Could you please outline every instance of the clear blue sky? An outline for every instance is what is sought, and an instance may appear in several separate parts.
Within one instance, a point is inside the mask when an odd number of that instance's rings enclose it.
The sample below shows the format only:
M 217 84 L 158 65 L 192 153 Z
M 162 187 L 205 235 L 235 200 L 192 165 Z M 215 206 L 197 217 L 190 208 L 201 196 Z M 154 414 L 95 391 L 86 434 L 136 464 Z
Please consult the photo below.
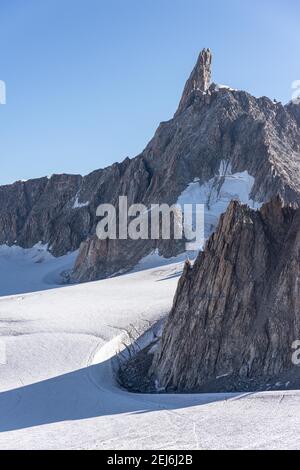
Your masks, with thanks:
M 0 107 L 1 184 L 59 172 L 86 173 L 142 151 L 160 122 L 169 119 L 175 111 L 185 82 L 201 48 L 210 47 L 214 52 L 213 75 L 214 81 L 247 90 L 257 96 L 265 95 L 286 102 L 291 98 L 291 82 L 300 78 L 299 29 L 300 7 L 299 0 L 123 0 L 0 0 L 0 79 L 5 81 L 7 86 L 7 104 Z

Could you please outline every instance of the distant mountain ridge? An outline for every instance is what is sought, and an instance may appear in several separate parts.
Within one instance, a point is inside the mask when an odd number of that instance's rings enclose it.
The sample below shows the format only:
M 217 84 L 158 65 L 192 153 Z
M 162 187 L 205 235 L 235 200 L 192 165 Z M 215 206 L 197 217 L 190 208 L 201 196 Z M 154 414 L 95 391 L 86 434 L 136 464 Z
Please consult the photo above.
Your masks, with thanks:
M 72 281 L 85 281 L 103 278 L 131 268 L 142 258 L 156 248 L 162 256 L 170 257 L 184 250 L 182 244 L 173 242 L 149 240 L 99 241 L 95 235 L 97 221 L 96 210 L 100 203 L 111 203 L 117 206 L 119 195 L 127 195 L 129 204 L 175 203 L 186 188 L 196 179 L 201 186 L 218 175 L 221 162 L 228 162 L 233 173 L 246 172 L 255 180 L 249 197 L 260 204 L 279 194 L 284 202 L 299 205 L 300 199 L 300 105 L 292 102 L 285 106 L 265 97 L 256 98 L 245 92 L 210 84 L 212 56 L 210 49 L 204 49 L 200 54 L 195 67 L 187 82 L 177 111 L 170 121 L 161 123 L 152 139 L 142 153 L 136 157 L 93 172 L 85 177 L 78 175 L 55 175 L 50 178 L 41 178 L 0 187 L 0 244 L 17 245 L 28 248 L 39 242 L 47 245 L 54 256 L 60 256 L 80 248 L 72 277 Z

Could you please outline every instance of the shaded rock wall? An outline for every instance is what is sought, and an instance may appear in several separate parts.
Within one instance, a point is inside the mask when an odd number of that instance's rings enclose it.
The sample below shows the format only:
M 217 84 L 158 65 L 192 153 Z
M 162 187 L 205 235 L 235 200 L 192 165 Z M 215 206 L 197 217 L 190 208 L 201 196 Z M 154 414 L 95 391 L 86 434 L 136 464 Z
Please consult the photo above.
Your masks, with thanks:
M 154 358 L 150 374 L 160 387 L 166 390 L 187 391 L 201 391 L 218 389 L 218 380 L 223 379 L 225 390 L 240 390 L 242 383 L 253 384 L 254 390 L 258 383 L 266 383 L 281 374 L 292 370 L 292 343 L 300 337 L 300 209 L 284 207 L 279 197 L 264 206 L 260 211 L 254 211 L 236 202 L 231 203 L 226 213 L 221 218 L 217 231 L 210 238 L 204 251 L 200 253 L 193 267 L 187 264 L 179 283 L 172 310 L 169 315 L 163 334 L 160 347 Z

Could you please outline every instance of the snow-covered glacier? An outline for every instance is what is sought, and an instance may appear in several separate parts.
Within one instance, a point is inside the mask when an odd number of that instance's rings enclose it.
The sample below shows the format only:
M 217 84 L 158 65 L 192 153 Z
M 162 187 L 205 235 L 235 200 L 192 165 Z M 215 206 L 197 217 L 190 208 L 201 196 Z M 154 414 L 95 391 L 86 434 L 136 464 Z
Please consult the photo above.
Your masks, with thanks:
M 254 209 L 258 209 L 261 204 L 251 199 L 251 193 L 255 180 L 247 171 L 232 173 L 231 163 L 226 161 L 221 161 L 220 167 L 217 175 L 203 184 L 197 179 L 190 183 L 186 189 L 180 195 L 177 202 L 181 207 L 185 204 L 204 204 L 204 221 L 205 225 L 204 230 L 206 239 L 213 232 L 219 220 L 221 214 L 225 212 L 231 200 L 237 200 L 246 205 Z

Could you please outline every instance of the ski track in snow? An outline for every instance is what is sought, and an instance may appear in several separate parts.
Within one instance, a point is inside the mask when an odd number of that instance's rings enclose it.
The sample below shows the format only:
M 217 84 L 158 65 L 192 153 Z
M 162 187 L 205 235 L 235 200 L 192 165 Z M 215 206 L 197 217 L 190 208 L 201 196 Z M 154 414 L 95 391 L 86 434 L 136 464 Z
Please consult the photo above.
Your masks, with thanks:
M 300 391 L 269 392 L 252 394 L 138 395 L 122 390 L 115 384 L 112 369 L 112 357 L 118 349 L 121 330 L 131 324 L 145 328 L 146 320 L 158 320 L 169 311 L 182 264 L 175 263 L 106 280 L 30 294 L 2 297 L 0 301 L 0 340 L 5 342 L 7 363 L 0 366 L 0 449 L 72 449 L 122 449 L 267 448 L 299 448 L 300 420 Z

